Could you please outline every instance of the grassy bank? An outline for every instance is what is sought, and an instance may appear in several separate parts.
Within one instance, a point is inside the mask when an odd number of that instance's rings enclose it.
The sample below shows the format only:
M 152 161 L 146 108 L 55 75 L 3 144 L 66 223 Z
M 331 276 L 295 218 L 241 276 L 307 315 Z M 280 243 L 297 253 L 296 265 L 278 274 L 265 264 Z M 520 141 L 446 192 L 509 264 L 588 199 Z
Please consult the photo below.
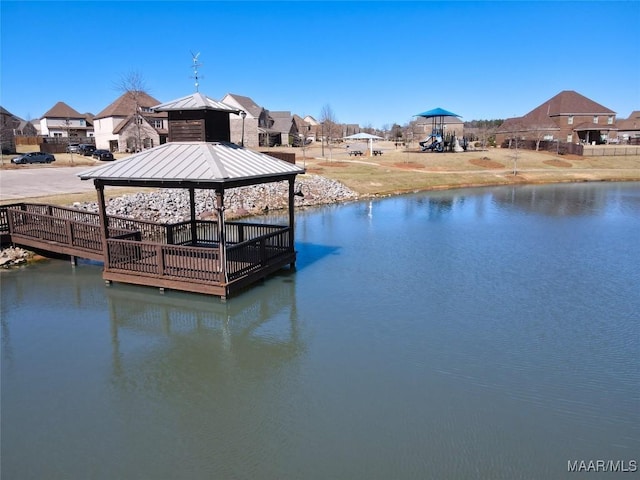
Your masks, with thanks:
M 640 155 L 587 157 L 521 150 L 517 151 L 497 148 L 456 153 L 420 152 L 418 148 L 396 148 L 392 142 L 377 142 L 375 148 L 383 151 L 383 155 L 350 157 L 345 144 L 331 148 L 314 145 L 305 149 L 283 147 L 264 149 L 259 151 L 280 151 L 295 153 L 297 164 L 305 167 L 309 174 L 316 174 L 340 181 L 362 196 L 383 196 L 416 191 L 478 186 L 599 181 L 640 181 Z M 104 163 L 88 157 L 66 154 L 56 154 L 56 162 L 51 165 L 10 165 L 5 157 L 1 169 L 11 169 L 54 168 L 68 166 L 96 166 Z M 66 205 L 76 202 L 95 201 L 95 192 L 38 197 L 37 202 Z M 138 190 L 127 188 L 108 188 L 106 193 L 110 198 Z M 350 145 L 351 149 L 366 150 L 366 145 Z M 126 158 L 128 154 L 116 154 L 117 159 Z
M 416 149 L 395 148 L 391 142 L 382 142 L 375 147 L 383 149 L 383 156 L 349 157 L 345 148 L 333 148 L 330 154 L 326 146 L 324 159 L 317 147 L 307 151 L 305 157 L 296 149 L 297 164 L 306 164 L 307 171 L 339 180 L 362 195 L 388 195 L 406 192 L 473 186 L 594 181 L 640 181 L 640 156 L 619 156 L 585 157 L 521 150 L 517 151 L 497 148 L 456 153 L 443 153 L 421 152 Z

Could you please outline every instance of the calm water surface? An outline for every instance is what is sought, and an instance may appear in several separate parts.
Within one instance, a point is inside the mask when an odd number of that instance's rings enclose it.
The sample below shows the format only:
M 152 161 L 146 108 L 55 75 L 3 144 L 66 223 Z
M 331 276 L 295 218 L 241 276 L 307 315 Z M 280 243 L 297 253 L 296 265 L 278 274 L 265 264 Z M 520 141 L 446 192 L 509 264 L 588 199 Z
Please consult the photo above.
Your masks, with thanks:
M 104 286 L 100 265 L 84 263 L 73 269 L 67 261 L 52 260 L 1 275 L 2 364 L 1 393 L 1 474 L 6 479 L 455 479 L 574 478 L 566 463 L 575 460 L 640 460 L 640 185 L 636 183 L 500 188 L 414 195 L 306 211 L 297 217 L 298 271 L 280 274 L 224 304 L 215 298 L 122 285 Z

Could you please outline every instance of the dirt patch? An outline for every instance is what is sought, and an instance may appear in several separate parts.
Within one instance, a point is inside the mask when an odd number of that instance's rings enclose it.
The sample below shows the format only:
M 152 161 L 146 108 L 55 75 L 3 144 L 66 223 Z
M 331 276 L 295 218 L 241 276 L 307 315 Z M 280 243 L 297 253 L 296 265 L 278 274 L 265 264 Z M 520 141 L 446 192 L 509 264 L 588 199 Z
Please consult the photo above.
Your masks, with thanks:
M 484 157 L 480 159 L 473 159 L 469 160 L 469 163 L 482 168 L 493 169 L 500 169 L 505 168 L 505 165 L 501 163 L 492 160 L 487 157 Z
M 547 160 L 543 161 L 544 164 L 556 167 L 563 168 L 571 168 L 573 164 L 562 160 L 554 159 L 552 160 Z
M 416 169 L 416 168 L 420 169 L 425 168 L 425 166 L 421 164 L 414 162 L 405 162 L 401 163 L 394 163 L 393 166 L 397 168 L 404 169 Z

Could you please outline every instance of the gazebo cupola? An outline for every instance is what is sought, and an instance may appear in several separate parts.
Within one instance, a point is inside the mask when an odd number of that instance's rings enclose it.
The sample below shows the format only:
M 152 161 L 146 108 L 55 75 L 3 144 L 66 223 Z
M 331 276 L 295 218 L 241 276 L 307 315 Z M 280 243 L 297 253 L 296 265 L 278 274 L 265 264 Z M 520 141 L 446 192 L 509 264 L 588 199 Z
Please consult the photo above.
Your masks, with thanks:
M 197 92 L 188 96 L 153 107 L 156 112 L 168 112 L 168 142 L 230 142 L 230 113 L 237 114 L 241 111 L 229 105 L 212 99 L 198 92 Z

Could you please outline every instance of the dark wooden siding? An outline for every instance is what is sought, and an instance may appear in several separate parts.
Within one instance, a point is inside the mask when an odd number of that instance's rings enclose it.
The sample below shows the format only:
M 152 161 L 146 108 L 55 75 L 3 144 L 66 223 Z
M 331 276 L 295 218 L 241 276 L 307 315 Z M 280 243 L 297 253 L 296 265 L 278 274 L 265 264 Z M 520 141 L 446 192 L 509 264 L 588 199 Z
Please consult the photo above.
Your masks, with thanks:
M 188 141 L 198 141 L 215 142 L 219 141 L 230 142 L 230 121 L 228 112 L 223 112 L 210 110 L 188 111 L 173 111 L 169 112 L 169 142 Z

